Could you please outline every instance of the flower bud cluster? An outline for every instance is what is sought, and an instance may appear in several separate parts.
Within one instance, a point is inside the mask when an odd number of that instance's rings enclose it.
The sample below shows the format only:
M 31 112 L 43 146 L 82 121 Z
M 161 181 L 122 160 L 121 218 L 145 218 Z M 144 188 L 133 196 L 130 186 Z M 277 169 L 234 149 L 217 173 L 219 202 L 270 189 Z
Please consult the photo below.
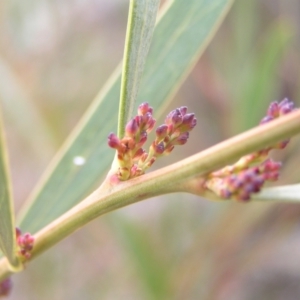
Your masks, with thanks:
M 155 161 L 157 157 L 169 154 L 173 150 L 176 145 L 182 145 L 186 143 L 189 137 L 189 133 L 195 126 L 197 122 L 194 114 L 187 113 L 187 107 L 181 107 L 169 113 L 165 120 L 165 124 L 159 126 L 156 130 L 156 138 L 151 144 L 148 154 L 143 148 L 146 141 L 156 122 L 152 115 L 153 110 L 148 103 L 142 103 L 138 108 L 138 115 L 128 122 L 125 129 L 125 135 L 121 140 L 112 132 L 108 137 L 108 146 L 117 150 L 117 155 L 119 167 L 117 175 L 120 180 L 125 180 L 142 175 Z
M 250 167 L 237 173 L 232 174 L 223 178 L 217 177 L 211 179 L 206 182 L 206 187 L 212 191 L 217 195 L 222 198 L 227 199 L 233 199 L 241 201 L 246 201 L 250 200 L 251 194 L 259 192 L 266 181 L 274 181 L 278 179 L 281 163 L 272 161 L 270 158 L 260 165 L 256 166 Z
M 3 296 L 8 296 L 12 288 L 12 281 L 10 277 L 8 278 L 7 278 L 0 282 L 0 297 Z
M 260 124 L 264 124 L 291 112 L 295 110 L 294 103 L 287 98 L 286 98 L 279 102 L 275 101 L 270 104 L 268 109 L 267 111 L 267 115 L 261 120 Z M 272 149 L 283 149 L 286 147 L 290 140 L 286 140 L 272 146 L 271 148 L 265 149 L 265 151 L 269 151 Z
M 208 178 L 205 184 L 206 188 L 212 191 L 221 198 L 229 199 L 230 198 L 242 201 L 246 201 L 250 199 L 251 194 L 259 192 L 261 188 L 266 181 L 274 181 L 278 179 L 281 163 L 268 159 L 269 152 L 273 149 L 281 149 L 285 148 L 289 141 L 287 140 L 253 153 L 252 153 L 241 158 L 233 165 L 227 166 L 208 175 Z M 294 109 L 294 103 L 286 99 L 279 102 L 272 102 L 267 110 L 267 114 L 259 124 L 264 124 L 293 111 Z
M 29 233 L 25 233 L 23 236 L 20 229 L 18 228 L 16 228 L 16 234 L 17 244 L 19 248 L 18 253 L 18 254 L 26 259 L 29 259 L 31 255 L 31 250 L 32 252 L 34 241 L 34 237 Z

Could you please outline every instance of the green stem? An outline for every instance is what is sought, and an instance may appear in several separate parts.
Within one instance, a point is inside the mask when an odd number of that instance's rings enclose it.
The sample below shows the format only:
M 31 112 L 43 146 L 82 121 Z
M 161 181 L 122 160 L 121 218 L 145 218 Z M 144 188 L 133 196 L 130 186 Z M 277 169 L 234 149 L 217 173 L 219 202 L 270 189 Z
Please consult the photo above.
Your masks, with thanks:
M 155 24 L 156 17 L 160 1 L 158 0 L 130 0 L 128 20 L 126 34 L 122 75 L 120 98 L 118 124 L 118 135 L 121 139 L 124 135 L 126 123 L 129 121 L 132 116 L 139 85 L 142 75 L 146 59 L 151 42 Z
M 242 156 L 274 144 L 300 133 L 300 109 L 281 118 L 248 131 L 192 156 L 169 166 L 128 181 L 122 182 L 115 186 L 104 185 L 98 189 L 76 206 L 41 230 L 35 236 L 35 242 L 31 258 L 32 259 L 38 255 L 92 220 L 99 216 L 114 210 L 128 205 L 154 196 L 179 191 L 173 187 L 190 177 L 201 176 L 220 168 L 236 160 Z M 8 268 L 5 264 L 5 259 L 0 260 L 0 280 L 6 277 L 8 273 Z

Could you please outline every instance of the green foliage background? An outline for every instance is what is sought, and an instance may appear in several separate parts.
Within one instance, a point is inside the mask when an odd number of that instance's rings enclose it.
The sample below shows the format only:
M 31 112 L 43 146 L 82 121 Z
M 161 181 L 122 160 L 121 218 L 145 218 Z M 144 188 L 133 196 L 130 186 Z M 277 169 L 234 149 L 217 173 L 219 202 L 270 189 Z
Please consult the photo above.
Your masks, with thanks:
M 152 199 L 126 208 L 96 220 L 29 264 L 26 271 L 15 276 L 15 286 L 10 299 L 225 299 L 296 299 L 300 297 L 299 278 L 299 223 L 300 209 L 298 205 L 253 203 L 245 205 L 234 203 L 216 203 L 184 194 L 178 194 Z M 16 208 L 20 207 L 44 169 L 122 57 L 128 6 L 128 1 L 88 0 L 84 2 L 35 0 L 28 2 L 3 0 L 0 5 L 0 94 L 10 153 Z M 264 0 L 242 1 L 237 0 L 222 26 L 187 80 L 175 96 L 167 111 L 184 104 L 197 114 L 198 125 L 186 147 L 176 149 L 172 156 L 159 162 L 158 167 L 178 160 L 208 147 L 237 133 L 256 125 L 264 113 L 270 101 L 288 96 L 299 104 L 300 40 L 300 3 L 292 0 Z M 296 138 L 284 153 L 274 154 L 285 162 L 281 183 L 299 183 L 299 142 Z M 117 118 L 117 110 L 111 118 Z

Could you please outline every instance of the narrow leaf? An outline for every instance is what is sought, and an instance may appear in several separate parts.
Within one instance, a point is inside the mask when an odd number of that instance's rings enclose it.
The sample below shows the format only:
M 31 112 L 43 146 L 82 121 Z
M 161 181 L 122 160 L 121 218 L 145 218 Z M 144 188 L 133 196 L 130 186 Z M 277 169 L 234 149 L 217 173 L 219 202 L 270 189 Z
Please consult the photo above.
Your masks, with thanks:
M 277 186 L 279 187 L 266 188 L 262 190 L 259 194 L 252 196 L 253 200 L 259 201 L 274 202 L 292 202 L 299 203 L 300 201 L 300 184 L 293 184 L 295 185 Z
M 14 218 L 11 187 L 10 178 L 8 172 L 8 159 L 5 146 L 3 132 L 1 124 L 0 125 L 0 248 L 3 253 L 7 258 L 12 266 L 18 266 L 18 261 L 16 257 L 16 250 Z
M 120 138 L 124 135 L 125 126 L 132 116 L 139 87 L 146 59 L 152 38 L 157 13 L 160 0 L 131 0 L 130 3 L 129 13 L 125 46 L 123 67 L 122 74 L 121 90 L 119 112 L 119 117 L 118 134 Z
M 67 141 L 54 160 L 22 210 L 20 218 L 20 227 L 24 230 L 34 233 L 71 208 L 99 185 L 103 176 L 111 164 L 114 154 L 106 144 L 106 139 L 109 132 L 117 130 L 117 115 L 116 110 L 120 85 L 120 73 L 119 70 L 95 100 L 85 116 Z M 152 45 L 147 60 L 138 98 L 141 102 L 148 101 L 154 107 L 157 117 L 180 86 L 213 36 L 233 1 L 229 0 L 190 0 L 188 4 L 181 0 L 170 1 L 155 29 Z

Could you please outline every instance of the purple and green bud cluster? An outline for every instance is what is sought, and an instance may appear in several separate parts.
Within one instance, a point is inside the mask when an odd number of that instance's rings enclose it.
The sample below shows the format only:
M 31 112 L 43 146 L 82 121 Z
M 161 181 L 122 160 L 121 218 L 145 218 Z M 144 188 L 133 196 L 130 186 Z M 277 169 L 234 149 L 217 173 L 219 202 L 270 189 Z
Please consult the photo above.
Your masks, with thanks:
M 269 152 L 273 149 L 284 149 L 290 140 L 286 140 L 272 146 L 250 154 L 240 158 L 234 165 L 227 166 L 208 175 L 208 179 L 205 184 L 205 187 L 213 192 L 220 197 L 226 199 L 235 199 L 241 201 L 248 201 L 253 193 L 258 193 L 266 181 L 274 181 L 278 179 L 279 175 L 279 171 L 281 166 L 281 162 L 276 162 L 268 158 Z M 293 111 L 294 109 L 294 103 L 286 99 L 279 102 L 272 102 L 267 110 L 267 114 L 259 124 L 264 124 Z
M 259 192 L 266 181 L 274 181 L 278 179 L 281 163 L 268 159 L 261 164 L 257 166 L 253 166 L 236 173 L 231 174 L 222 178 L 223 177 L 216 177 L 212 178 L 206 182 L 206 187 L 212 191 L 217 195 L 222 198 L 227 199 L 233 199 L 241 201 L 248 201 L 253 193 Z
M 117 154 L 119 167 L 117 175 L 120 180 L 127 180 L 142 175 L 155 162 L 156 158 L 164 155 L 168 155 L 174 149 L 175 145 L 182 145 L 186 143 L 189 137 L 189 133 L 196 125 L 197 121 L 193 113 L 187 113 L 187 107 L 181 107 L 169 113 L 165 120 L 165 124 L 159 126 L 156 130 L 156 138 L 151 144 L 148 154 L 143 148 L 149 134 L 153 129 L 156 122 L 152 115 L 153 110 L 148 103 L 142 103 L 138 108 L 138 115 L 129 121 L 125 128 L 125 135 L 121 140 L 112 132 L 108 137 L 108 146 L 117 150 Z
M 26 259 L 26 260 L 30 258 L 31 256 L 31 252 L 33 248 L 34 241 L 34 237 L 29 233 L 25 233 L 23 236 L 19 228 L 16 228 L 16 234 L 17 244 L 19 248 L 18 250 L 18 254 Z

